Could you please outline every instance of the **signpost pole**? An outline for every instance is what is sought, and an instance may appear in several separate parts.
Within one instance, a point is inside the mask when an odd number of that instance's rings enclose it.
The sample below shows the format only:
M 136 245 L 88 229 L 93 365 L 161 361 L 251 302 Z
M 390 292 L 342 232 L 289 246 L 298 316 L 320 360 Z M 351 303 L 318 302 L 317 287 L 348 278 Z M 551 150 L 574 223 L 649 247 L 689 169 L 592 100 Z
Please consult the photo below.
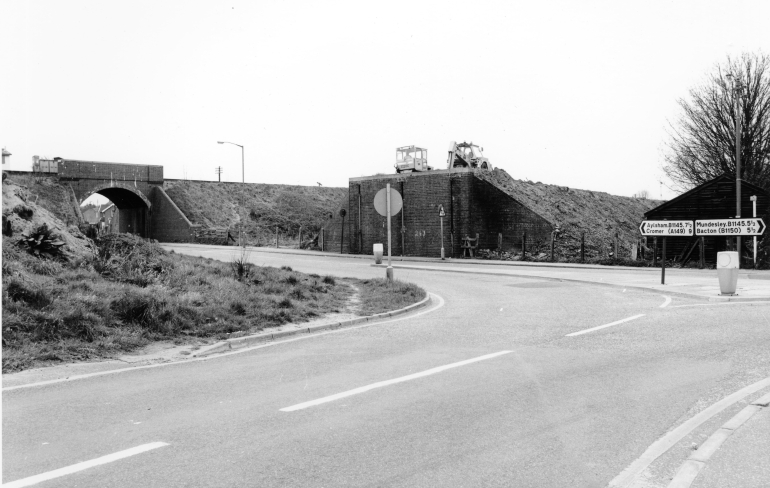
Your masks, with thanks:
M 393 271 L 391 259 L 391 193 L 390 195 L 391 189 L 389 182 L 386 186 L 386 215 L 387 223 L 388 245 L 388 265 L 386 269 L 386 276 L 388 281 L 393 281 Z
M 757 238 L 755 235 L 753 238 L 753 259 L 754 265 L 756 268 L 757 248 Z M 758 196 L 754 195 L 749 198 L 752 202 L 753 206 L 753 217 L 756 218 L 756 207 L 757 197 Z
M 662 267 L 661 284 L 665 286 L 665 279 L 666 257 L 666 237 L 662 237 Z

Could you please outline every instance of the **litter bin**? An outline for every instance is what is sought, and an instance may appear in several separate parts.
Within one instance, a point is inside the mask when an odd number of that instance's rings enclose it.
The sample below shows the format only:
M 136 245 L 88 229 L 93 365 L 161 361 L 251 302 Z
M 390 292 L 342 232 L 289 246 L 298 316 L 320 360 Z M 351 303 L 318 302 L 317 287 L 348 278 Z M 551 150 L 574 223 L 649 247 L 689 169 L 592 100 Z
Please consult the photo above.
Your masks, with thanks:
M 738 252 L 734 251 L 727 251 L 725 252 L 718 252 L 717 259 L 717 271 L 720 287 L 721 295 L 735 295 L 736 291 L 739 267 L 739 261 Z
M 375 260 L 375 264 L 380 264 L 382 263 L 383 253 L 383 244 L 374 244 L 373 247 L 373 252 Z

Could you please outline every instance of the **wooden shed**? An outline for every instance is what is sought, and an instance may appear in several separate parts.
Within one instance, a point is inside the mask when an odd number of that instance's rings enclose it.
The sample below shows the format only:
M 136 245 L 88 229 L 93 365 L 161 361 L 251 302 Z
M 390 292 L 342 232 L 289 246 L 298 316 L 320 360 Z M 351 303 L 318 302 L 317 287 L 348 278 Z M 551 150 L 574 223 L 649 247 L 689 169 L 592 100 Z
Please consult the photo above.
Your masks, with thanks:
M 735 218 L 736 214 L 736 183 L 734 175 L 726 173 L 691 190 L 645 213 L 645 220 L 686 220 Z M 753 217 L 752 195 L 757 197 L 757 217 L 764 218 L 766 225 L 770 203 L 768 192 L 755 185 L 742 181 L 741 190 L 741 218 Z M 690 256 L 697 259 L 701 251 L 697 247 L 698 237 L 667 237 L 667 258 L 680 262 Z M 705 261 L 711 264 L 716 263 L 716 255 L 718 251 L 734 250 L 735 237 L 704 237 Z M 751 237 L 744 237 L 744 257 L 748 256 Z M 657 240 L 657 251 L 660 256 L 662 245 L 662 238 Z M 648 237 L 648 247 L 652 247 L 652 238 Z

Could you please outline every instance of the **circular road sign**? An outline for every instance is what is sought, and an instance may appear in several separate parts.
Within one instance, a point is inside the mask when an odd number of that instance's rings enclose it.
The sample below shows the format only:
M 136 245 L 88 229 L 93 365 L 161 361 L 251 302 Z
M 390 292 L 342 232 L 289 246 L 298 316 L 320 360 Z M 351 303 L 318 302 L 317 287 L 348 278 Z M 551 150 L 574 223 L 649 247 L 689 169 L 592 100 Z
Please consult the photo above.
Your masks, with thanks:
M 383 188 L 375 195 L 374 204 L 376 211 L 383 216 L 387 216 L 386 192 L 387 188 Z M 392 217 L 401 211 L 403 202 L 400 193 L 392 188 L 391 187 L 390 202 L 390 213 Z

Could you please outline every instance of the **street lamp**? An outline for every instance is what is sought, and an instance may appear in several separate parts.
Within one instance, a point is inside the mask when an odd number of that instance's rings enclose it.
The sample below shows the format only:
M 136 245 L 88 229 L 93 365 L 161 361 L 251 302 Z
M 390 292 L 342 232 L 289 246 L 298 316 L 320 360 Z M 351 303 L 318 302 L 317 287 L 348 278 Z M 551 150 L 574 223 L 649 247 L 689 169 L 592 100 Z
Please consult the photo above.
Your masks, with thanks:
M 217 141 L 218 144 L 231 144 L 240 147 L 242 152 L 242 182 L 245 183 L 245 171 L 244 146 L 232 142 L 224 141 Z
M 735 134 L 736 146 L 735 150 L 736 158 L 736 218 L 741 218 L 741 133 L 742 129 L 741 124 L 741 119 L 740 100 L 743 96 L 743 85 L 741 79 L 729 72 L 726 76 L 732 84 L 736 125 L 735 128 Z M 741 260 L 741 237 L 737 236 L 736 240 L 739 264 Z

